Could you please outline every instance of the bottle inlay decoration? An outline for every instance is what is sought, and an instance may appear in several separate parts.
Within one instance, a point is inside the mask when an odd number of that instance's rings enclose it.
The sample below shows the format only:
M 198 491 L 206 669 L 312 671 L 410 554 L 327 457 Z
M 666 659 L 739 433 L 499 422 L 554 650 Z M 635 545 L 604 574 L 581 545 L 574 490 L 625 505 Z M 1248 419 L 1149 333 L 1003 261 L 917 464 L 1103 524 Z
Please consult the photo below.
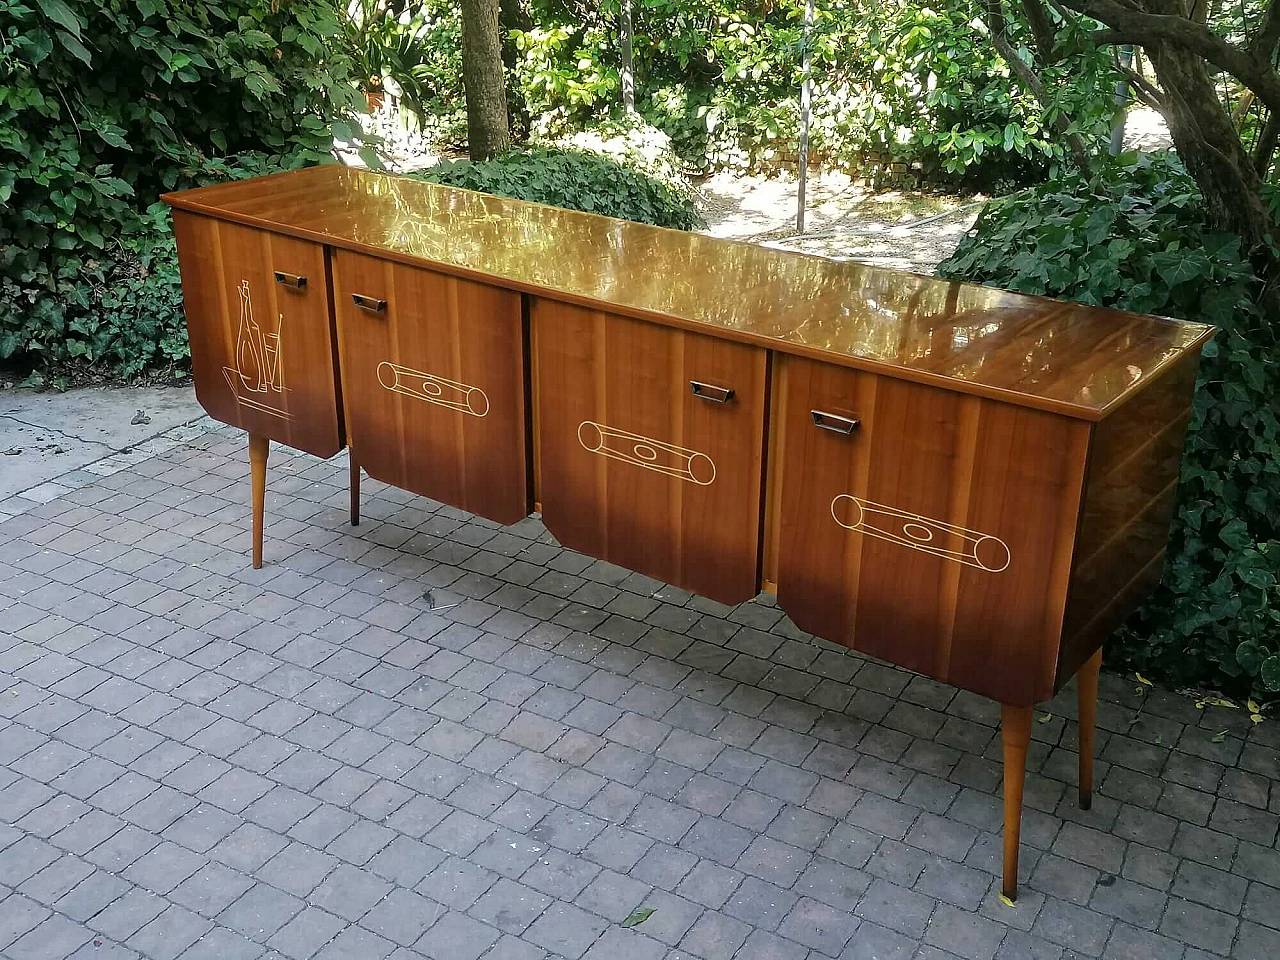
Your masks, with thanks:
M 264 333 L 254 316 L 249 281 L 245 278 L 238 286 L 241 310 L 235 345 L 235 367 L 223 367 L 224 376 L 239 405 L 287 420 L 292 419 L 291 415 L 279 406 L 283 400 L 285 391 L 282 359 L 283 312 L 279 316 L 276 333 Z

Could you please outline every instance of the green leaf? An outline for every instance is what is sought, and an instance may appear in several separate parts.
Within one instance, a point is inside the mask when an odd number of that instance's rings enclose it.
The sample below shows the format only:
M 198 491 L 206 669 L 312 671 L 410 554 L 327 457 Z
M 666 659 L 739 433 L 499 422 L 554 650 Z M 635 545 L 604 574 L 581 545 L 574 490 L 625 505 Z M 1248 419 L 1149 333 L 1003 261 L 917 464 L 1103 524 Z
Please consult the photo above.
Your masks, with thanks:
M 639 907 L 621 921 L 620 926 L 624 928 L 630 928 L 635 927 L 649 919 L 656 912 L 656 908 L 643 907 Z
M 1260 679 L 1268 691 L 1280 691 L 1280 656 L 1274 655 L 1267 658 L 1262 664 L 1260 672 Z
M 77 40 L 81 38 L 82 24 L 78 17 L 67 3 L 63 0 L 36 0 L 36 4 L 47 18 L 62 27 Z
M 93 61 L 90 52 L 78 38 L 70 33 L 63 31 L 57 31 L 56 35 L 59 42 L 67 51 L 85 64 L 91 66 Z

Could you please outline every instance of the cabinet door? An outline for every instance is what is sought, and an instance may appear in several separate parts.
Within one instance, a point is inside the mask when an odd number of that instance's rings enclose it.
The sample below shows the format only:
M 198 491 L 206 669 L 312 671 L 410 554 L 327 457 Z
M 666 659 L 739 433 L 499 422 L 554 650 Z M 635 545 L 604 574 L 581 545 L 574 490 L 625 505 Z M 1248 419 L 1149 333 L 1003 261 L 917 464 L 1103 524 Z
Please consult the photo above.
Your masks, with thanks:
M 779 604 L 802 629 L 913 670 L 1010 703 L 1030 703 L 1051 695 L 1090 430 L 1086 422 L 794 357 L 777 361 L 777 431 L 772 456 L 770 502 Z
M 180 211 L 173 211 L 197 398 L 211 417 L 321 457 L 331 456 L 344 446 L 337 399 L 334 335 L 330 316 L 326 258 L 321 245 Z
M 546 527 L 566 546 L 726 603 L 743 602 L 758 593 L 763 441 L 767 403 L 767 354 L 762 349 L 536 298 L 532 309 L 539 464 L 539 494 Z
M 529 515 L 524 327 L 520 294 L 342 250 L 333 252 L 335 300 L 338 321 L 344 405 L 350 446 L 358 463 L 374 478 L 508 525 Z

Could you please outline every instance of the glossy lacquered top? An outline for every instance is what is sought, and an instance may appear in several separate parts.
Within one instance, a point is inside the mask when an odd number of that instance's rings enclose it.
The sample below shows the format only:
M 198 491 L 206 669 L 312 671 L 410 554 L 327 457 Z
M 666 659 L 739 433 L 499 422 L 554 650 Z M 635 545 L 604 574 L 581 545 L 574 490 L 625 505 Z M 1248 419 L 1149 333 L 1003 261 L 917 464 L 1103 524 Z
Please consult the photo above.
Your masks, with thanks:
M 829 260 L 447 187 L 336 164 L 168 194 L 163 199 L 175 207 L 484 280 L 508 287 L 861 368 L 1093 420 L 1100 419 L 1189 350 L 1197 350 L 1214 332 L 1209 326 L 1055 301 L 876 267 Z

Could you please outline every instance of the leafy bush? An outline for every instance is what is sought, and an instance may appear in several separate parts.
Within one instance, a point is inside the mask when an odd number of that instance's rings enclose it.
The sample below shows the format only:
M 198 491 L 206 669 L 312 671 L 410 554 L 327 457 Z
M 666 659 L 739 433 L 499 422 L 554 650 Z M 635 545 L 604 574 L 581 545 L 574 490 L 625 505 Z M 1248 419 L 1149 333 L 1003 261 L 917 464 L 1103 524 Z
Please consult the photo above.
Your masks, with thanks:
M 1163 581 L 1155 594 L 1114 636 L 1109 658 L 1178 683 L 1210 683 L 1237 690 L 1273 694 L 1280 690 L 1280 434 L 1280 347 L 1276 328 L 1258 307 L 1259 285 L 1241 254 L 1239 238 L 1208 232 L 1195 184 L 1171 155 L 1127 155 L 1094 176 L 1076 175 L 989 204 L 955 254 L 938 270 L 944 276 L 980 281 L 1019 291 L 1214 323 L 1223 329 L 1205 350 L 1196 392 Z
M 1115 76 L 1107 56 L 1083 42 L 1078 53 L 1042 73 L 1051 106 L 1045 108 L 1016 81 L 980 26 L 984 6 L 975 0 L 945 0 L 925 7 L 914 0 L 818 4 L 811 41 L 813 89 L 811 152 L 827 164 L 857 169 L 865 162 L 916 164 L 925 177 L 980 186 L 1007 179 L 1025 183 L 1041 179 L 1064 157 L 1063 139 L 1051 126 L 1057 112 L 1070 116 L 1084 137 L 1098 143 L 1109 134 Z M 736 0 L 647 0 L 633 7 L 638 112 L 671 137 L 686 160 L 697 167 L 756 167 L 793 160 L 798 138 L 804 0 L 749 4 Z M 620 95 L 620 57 L 617 41 L 618 0 L 530 0 L 535 29 L 516 36 L 522 54 L 515 74 L 537 134 L 553 139 L 598 121 L 617 107 Z M 1031 42 L 1026 24 L 1015 18 L 1010 42 L 1016 47 Z
M 39 364 L 67 360 L 102 361 L 134 371 L 146 362 L 186 355 L 175 291 L 176 266 L 161 216 L 147 212 L 163 190 L 329 159 L 334 135 L 353 140 L 358 93 L 350 81 L 350 61 L 328 46 L 341 29 L 333 0 L 190 0 L 174 5 L 161 0 L 0 0 L 0 356 Z
M 445 161 L 418 175 L 428 181 L 656 225 L 688 230 L 705 225 L 691 195 L 678 184 L 664 181 L 616 161 L 589 153 L 541 147 L 512 151 L 488 161 Z

